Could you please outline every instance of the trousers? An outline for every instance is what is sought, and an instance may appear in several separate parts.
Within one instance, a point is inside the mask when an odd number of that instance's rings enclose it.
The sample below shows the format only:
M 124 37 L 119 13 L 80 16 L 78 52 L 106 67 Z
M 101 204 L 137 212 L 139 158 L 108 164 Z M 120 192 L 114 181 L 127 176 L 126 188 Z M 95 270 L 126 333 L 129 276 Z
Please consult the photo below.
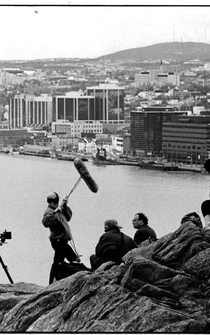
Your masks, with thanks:
M 55 251 L 53 262 L 50 272 L 49 283 L 50 284 L 52 283 L 54 278 L 57 280 L 59 280 L 59 272 L 58 270 L 59 264 L 63 262 L 65 258 L 71 263 L 77 259 L 77 257 L 75 253 L 69 244 L 67 240 L 59 239 L 54 239 L 50 240 L 52 247 Z

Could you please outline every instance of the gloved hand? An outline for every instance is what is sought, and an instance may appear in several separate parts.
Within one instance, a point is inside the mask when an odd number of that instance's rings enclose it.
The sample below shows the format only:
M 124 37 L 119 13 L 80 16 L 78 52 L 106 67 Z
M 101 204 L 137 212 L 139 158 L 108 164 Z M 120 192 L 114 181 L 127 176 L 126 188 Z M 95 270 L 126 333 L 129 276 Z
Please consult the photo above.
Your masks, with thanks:
M 76 262 L 80 263 L 81 261 L 79 257 L 79 255 L 76 259 Z
M 62 208 L 66 206 L 67 206 L 68 200 L 68 196 L 66 196 L 62 201 L 60 208 L 61 207 Z

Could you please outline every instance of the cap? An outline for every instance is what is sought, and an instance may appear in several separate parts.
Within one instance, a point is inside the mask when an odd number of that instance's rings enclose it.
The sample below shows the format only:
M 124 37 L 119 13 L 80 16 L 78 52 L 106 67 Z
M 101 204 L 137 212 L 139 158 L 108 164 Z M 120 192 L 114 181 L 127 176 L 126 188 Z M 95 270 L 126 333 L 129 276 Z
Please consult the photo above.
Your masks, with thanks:
M 57 193 L 54 192 L 50 192 L 47 197 L 47 201 L 59 201 L 59 197 Z
M 121 225 L 120 227 L 119 225 L 117 221 L 118 220 L 113 219 L 109 219 L 105 221 L 104 224 L 105 226 L 109 228 L 110 227 L 116 227 L 120 229 L 122 229 Z

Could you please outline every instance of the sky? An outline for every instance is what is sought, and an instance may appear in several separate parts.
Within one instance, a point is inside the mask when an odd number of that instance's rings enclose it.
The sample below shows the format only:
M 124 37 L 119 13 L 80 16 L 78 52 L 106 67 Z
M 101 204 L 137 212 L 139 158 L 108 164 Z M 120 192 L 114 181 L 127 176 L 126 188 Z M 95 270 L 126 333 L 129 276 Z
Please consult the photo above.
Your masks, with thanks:
M 134 0 L 126 1 L 88 1 L 60 0 L 59 4 L 55 2 L 46 0 L 40 1 L 36 0 L 32 2 L 24 0 L 20 2 L 13 0 L 5 2 L 0 2 L 0 60 L 29 60 L 47 58 L 94 58 L 123 50 L 148 46 L 153 44 L 178 41 L 183 42 L 197 42 L 210 43 L 210 6 L 201 1 L 199 5 L 191 1 L 191 5 L 184 1 L 176 1 L 176 5 L 171 0 L 159 2 L 155 1 L 147 1 L 143 2 Z

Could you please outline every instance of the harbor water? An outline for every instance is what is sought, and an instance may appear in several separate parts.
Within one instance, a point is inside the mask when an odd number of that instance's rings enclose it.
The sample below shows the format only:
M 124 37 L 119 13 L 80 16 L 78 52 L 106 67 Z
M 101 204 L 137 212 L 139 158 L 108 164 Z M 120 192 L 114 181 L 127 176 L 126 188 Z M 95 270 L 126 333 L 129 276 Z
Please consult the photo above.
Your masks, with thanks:
M 112 165 L 108 166 L 96 166 L 89 162 L 85 162 L 91 175 L 100 188 L 97 193 L 92 193 L 82 179 L 79 184 L 69 198 L 69 205 L 74 213 L 70 225 L 77 251 L 82 255 L 81 260 L 86 266 L 90 266 L 89 257 L 94 251 L 96 243 L 103 232 L 104 221 L 109 218 L 115 218 L 123 228 L 123 232 L 133 237 L 135 232 L 132 225 L 132 219 L 135 213 L 144 212 L 148 217 L 149 223 L 155 230 L 159 238 L 176 230 L 180 225 L 180 221 L 185 214 L 195 211 L 202 217 L 201 210 L 201 203 L 209 197 L 210 176 L 192 172 L 185 172 L 145 170 L 135 166 Z M 79 175 L 72 162 L 48 158 L 19 155 L 1 154 L 0 159 L 1 190 L 0 194 L 1 214 L 0 234 L 6 230 L 12 232 L 12 238 L 0 247 L 0 254 L 14 282 L 24 282 L 33 283 L 44 286 L 48 285 L 49 273 L 54 254 L 49 241 L 49 230 L 42 225 L 42 216 L 47 206 L 46 197 L 50 191 L 56 191 L 62 199 L 70 192 L 79 178 Z M 0 267 L 0 283 L 10 283 L 3 268 Z

